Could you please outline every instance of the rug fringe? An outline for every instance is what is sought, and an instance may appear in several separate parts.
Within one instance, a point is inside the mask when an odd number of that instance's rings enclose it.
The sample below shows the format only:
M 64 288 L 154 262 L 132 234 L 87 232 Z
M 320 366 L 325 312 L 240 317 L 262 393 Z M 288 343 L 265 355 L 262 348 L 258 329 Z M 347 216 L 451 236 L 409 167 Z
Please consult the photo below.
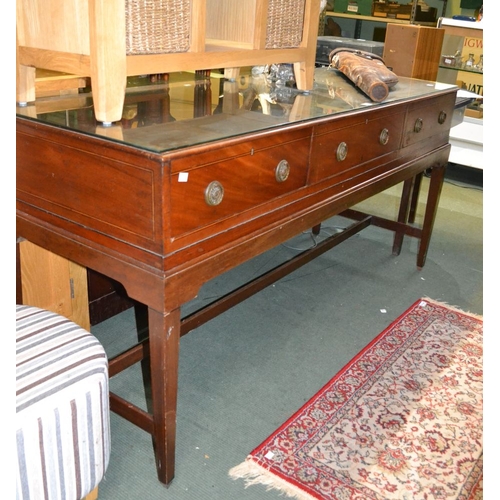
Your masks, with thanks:
M 243 479 L 245 483 L 245 488 L 256 484 L 260 484 L 266 486 L 266 490 L 276 490 L 290 498 L 294 498 L 298 500 L 315 500 L 315 498 L 301 489 L 280 478 L 267 469 L 259 465 L 249 456 L 244 462 L 234 467 L 229 470 L 229 475 L 233 480 Z
M 429 297 L 422 297 L 421 300 L 439 305 L 455 311 L 460 313 L 465 314 L 474 318 L 482 321 L 484 316 L 476 314 L 469 311 L 465 311 L 457 306 L 453 306 L 447 303 L 448 302 L 438 301 Z

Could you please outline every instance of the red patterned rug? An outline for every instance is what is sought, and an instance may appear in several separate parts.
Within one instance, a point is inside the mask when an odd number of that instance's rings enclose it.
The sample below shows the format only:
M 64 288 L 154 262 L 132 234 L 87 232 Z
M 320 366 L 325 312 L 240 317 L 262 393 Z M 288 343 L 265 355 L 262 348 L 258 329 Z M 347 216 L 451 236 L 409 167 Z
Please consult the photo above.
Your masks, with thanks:
M 420 299 L 375 339 L 294 415 L 249 455 L 244 463 L 231 469 L 230 477 L 244 479 L 246 486 L 260 483 L 296 499 L 364 500 L 370 499 L 425 500 L 482 499 L 482 391 L 483 381 L 482 358 L 482 318 L 428 299 Z

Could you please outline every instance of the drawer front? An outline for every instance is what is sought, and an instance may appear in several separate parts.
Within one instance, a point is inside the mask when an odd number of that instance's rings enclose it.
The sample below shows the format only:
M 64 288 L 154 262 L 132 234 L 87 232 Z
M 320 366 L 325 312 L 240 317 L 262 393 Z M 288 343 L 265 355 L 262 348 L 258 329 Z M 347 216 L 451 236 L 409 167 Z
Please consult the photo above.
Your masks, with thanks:
M 334 128 L 334 124 L 318 126 L 314 131 L 309 183 L 313 183 L 346 171 L 356 166 L 391 152 L 400 148 L 405 115 L 404 109 L 396 113 L 375 117 L 340 128 Z
M 446 137 L 450 129 L 456 98 L 455 94 L 450 94 L 427 100 L 423 102 L 413 103 L 409 106 L 405 127 L 403 141 L 403 147 L 425 140 L 437 138 L 441 136 Z
M 245 148 L 246 153 L 241 153 L 241 147 L 229 148 L 219 152 L 219 156 L 226 156 L 226 159 L 184 170 L 179 170 L 179 162 L 172 164 L 171 191 L 171 235 L 176 237 L 246 211 L 303 187 L 306 183 L 308 167 L 308 154 L 310 146 L 310 135 L 299 139 L 271 146 L 268 139 L 266 145 L 257 142 Z M 184 167 L 196 164 L 198 159 L 195 155 L 190 162 L 182 161 Z M 280 138 L 285 139 L 286 134 L 281 134 Z M 235 150 L 240 154 L 234 155 Z

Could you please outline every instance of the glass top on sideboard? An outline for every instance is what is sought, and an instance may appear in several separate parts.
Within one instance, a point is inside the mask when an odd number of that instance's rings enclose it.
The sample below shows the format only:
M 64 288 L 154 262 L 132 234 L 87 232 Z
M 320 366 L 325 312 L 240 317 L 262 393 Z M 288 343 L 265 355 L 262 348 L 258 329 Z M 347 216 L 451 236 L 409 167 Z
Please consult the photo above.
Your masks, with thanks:
M 223 73 L 217 71 L 173 73 L 168 75 L 129 77 L 121 121 L 105 126 L 95 120 L 91 92 L 41 98 L 23 107 L 17 106 L 17 115 L 25 118 L 126 144 L 144 150 L 161 153 L 279 127 L 285 125 L 388 104 L 392 102 L 430 95 L 456 86 L 452 85 L 400 77 L 399 81 L 382 103 L 374 103 L 339 72 L 332 68 L 316 68 L 314 86 L 310 92 L 300 91 L 281 78 L 279 71 L 283 70 L 286 78 L 287 64 L 277 67 L 241 68 L 238 78 L 231 80 L 224 79 Z

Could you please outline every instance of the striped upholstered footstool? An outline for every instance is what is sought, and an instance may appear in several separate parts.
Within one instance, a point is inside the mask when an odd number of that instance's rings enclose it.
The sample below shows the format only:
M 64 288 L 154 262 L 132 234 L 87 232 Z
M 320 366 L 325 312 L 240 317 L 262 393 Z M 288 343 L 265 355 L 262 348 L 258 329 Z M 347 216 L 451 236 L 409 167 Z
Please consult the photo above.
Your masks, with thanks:
M 16 310 L 16 430 L 17 452 L 17 500 L 42 499 L 78 500 L 93 492 L 102 478 L 108 464 L 110 448 L 108 366 L 106 354 L 101 344 L 92 334 L 60 315 L 31 306 L 17 305 Z

